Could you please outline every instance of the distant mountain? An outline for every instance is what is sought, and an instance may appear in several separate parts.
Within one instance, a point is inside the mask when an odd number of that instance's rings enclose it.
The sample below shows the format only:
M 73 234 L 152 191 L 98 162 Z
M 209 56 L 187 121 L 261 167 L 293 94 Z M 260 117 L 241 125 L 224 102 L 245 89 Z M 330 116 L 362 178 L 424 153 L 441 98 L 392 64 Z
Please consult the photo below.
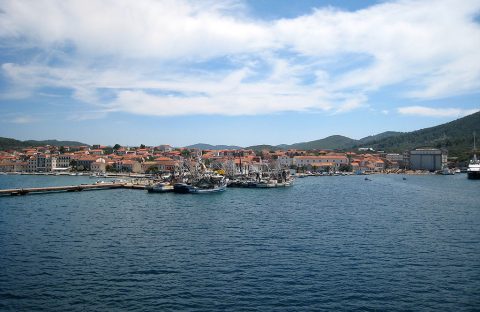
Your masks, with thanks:
M 69 141 L 47 140 L 42 141 L 34 140 L 21 141 L 16 139 L 0 137 L 0 150 L 19 149 L 29 147 L 43 146 L 47 145 L 56 146 L 88 146 L 88 144 L 83 143 L 75 141 Z
M 75 141 L 69 141 L 49 140 L 40 140 L 42 141 L 34 140 L 28 140 L 22 142 L 30 146 L 42 146 L 46 145 L 57 146 L 88 146 L 90 145 L 81 142 Z
M 387 152 L 401 152 L 421 147 L 447 148 L 449 152 L 449 156 L 458 157 L 460 161 L 466 160 L 471 156 L 473 139 L 471 134 L 475 131 L 480 136 L 480 111 L 471 115 L 440 125 L 411 132 L 398 132 L 388 131 L 375 135 L 356 140 L 340 135 L 334 135 L 318 140 L 287 145 L 283 144 L 275 146 L 271 145 L 258 145 L 246 147 L 246 149 L 250 149 L 258 151 L 263 150 L 286 150 L 290 149 L 313 150 L 349 150 L 356 149 L 360 147 L 371 147 L 377 150 L 383 150 Z M 4 138 L 0 137 L 0 150 L 25 148 L 31 146 L 42 146 L 46 145 L 61 146 L 78 146 L 87 144 L 74 141 L 63 141 L 53 140 L 37 141 L 33 140 L 21 141 L 9 138 Z M 239 146 L 219 145 L 213 145 L 200 143 L 188 146 L 186 148 L 196 148 L 204 150 L 235 149 L 243 148 Z
M 197 144 L 186 146 L 186 148 L 194 148 L 202 150 L 234 150 L 241 149 L 243 148 L 238 146 L 220 145 L 212 145 L 203 143 L 199 143 Z
M 249 146 L 244 149 L 247 149 L 257 151 L 267 150 L 272 151 L 280 150 L 285 149 L 289 149 L 284 147 L 289 145 L 287 145 L 283 144 L 279 146 L 276 146 L 264 144 L 263 145 L 259 145 Z M 280 147 L 281 146 L 283 147 Z

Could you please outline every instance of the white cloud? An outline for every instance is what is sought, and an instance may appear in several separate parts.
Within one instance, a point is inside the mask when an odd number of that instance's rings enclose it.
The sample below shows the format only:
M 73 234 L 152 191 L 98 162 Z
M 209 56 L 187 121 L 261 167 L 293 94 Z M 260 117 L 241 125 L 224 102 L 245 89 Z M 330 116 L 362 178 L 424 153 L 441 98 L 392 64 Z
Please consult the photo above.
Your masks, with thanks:
M 27 124 L 32 123 L 37 121 L 36 119 L 29 116 L 19 116 L 5 121 L 17 124 Z
M 451 117 L 456 118 L 461 117 L 475 113 L 479 111 L 480 109 L 473 109 L 451 108 L 435 108 L 420 106 L 409 106 L 405 107 L 401 107 L 397 109 L 400 114 L 407 115 L 421 116 L 430 117 Z
M 328 9 L 318 10 L 312 14 L 293 19 L 279 21 L 276 26 L 281 39 L 298 52 L 315 57 L 338 55 L 342 60 L 348 60 L 349 54 L 354 53 L 371 57 L 371 64 L 359 66 L 337 77 L 335 87 L 339 89 L 360 88 L 366 91 L 375 90 L 384 86 L 404 82 L 416 82 L 416 91 L 408 94 L 414 97 L 429 98 L 467 92 L 478 91 L 480 80 L 480 59 L 478 53 L 480 46 L 480 28 L 478 23 L 473 22 L 473 16 L 480 13 L 480 1 L 399 1 L 377 5 L 357 12 L 347 12 Z
M 48 87 L 72 89 L 72 99 L 116 111 L 160 116 L 195 114 L 251 115 L 290 111 L 307 111 L 316 110 L 342 113 L 369 106 L 369 94 L 391 85 L 402 86 L 406 98 L 431 99 L 478 92 L 480 88 L 480 25 L 472 20 L 480 11 L 480 2 L 472 0 L 459 1 L 401 1 L 382 3 L 356 12 L 347 12 L 329 8 L 316 10 L 310 14 L 290 19 L 283 19 L 266 22 L 249 18 L 243 1 L 210 1 L 154 0 L 132 1 L 124 0 L 84 1 L 36 0 L 0 0 L 0 48 L 22 51 L 32 48 L 42 51 L 21 64 L 2 63 L 2 70 L 12 86 L 2 97 L 30 97 Z M 112 94 L 106 99 L 100 95 L 106 89 Z M 202 62 L 212 62 L 207 68 Z
M 166 0 L 162 1 L 148 0 L 139 1 L 119 0 L 90 1 L 76 0 L 67 1 L 55 0 L 19 1 L 15 0 L 2 2 L 3 14 L 0 25 L 0 36 L 24 38 L 34 46 L 48 48 L 63 43 L 72 43 L 79 52 L 95 56 L 102 55 L 114 55 L 129 58 L 138 58 L 151 57 L 157 59 L 204 58 L 249 51 L 254 51 L 270 46 L 268 27 L 251 22 L 240 20 L 226 11 L 230 2 L 219 3 L 202 1 Z

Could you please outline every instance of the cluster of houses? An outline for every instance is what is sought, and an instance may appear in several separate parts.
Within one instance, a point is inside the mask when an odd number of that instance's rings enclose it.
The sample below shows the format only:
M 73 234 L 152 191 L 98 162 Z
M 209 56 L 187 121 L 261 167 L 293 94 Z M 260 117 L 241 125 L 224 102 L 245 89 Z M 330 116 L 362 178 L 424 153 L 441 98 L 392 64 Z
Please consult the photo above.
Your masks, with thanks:
M 203 150 L 183 148 L 175 149 L 168 145 L 164 145 L 153 147 L 121 147 L 114 149 L 108 146 L 94 145 L 90 146 L 60 147 L 52 146 L 34 147 L 21 150 L 9 150 L 0 152 L 0 172 L 51 172 L 72 171 L 111 172 L 149 173 L 158 172 L 169 172 L 182 163 L 201 157 L 204 163 L 214 169 L 222 169 L 229 168 L 235 172 L 256 172 L 267 166 L 271 168 L 287 168 L 299 171 L 324 172 L 342 171 L 357 172 L 381 172 L 405 168 L 433 170 L 437 169 L 430 166 L 432 161 L 436 165 L 438 150 L 428 149 L 414 151 L 401 154 L 388 154 L 380 152 L 364 151 L 343 153 L 328 151 L 305 151 L 301 150 L 273 151 L 266 150 L 259 152 L 247 149 L 235 150 Z M 417 154 L 423 157 L 419 165 L 415 158 Z M 440 155 L 442 163 L 445 156 L 441 151 Z M 422 168 L 428 163 L 430 167 Z

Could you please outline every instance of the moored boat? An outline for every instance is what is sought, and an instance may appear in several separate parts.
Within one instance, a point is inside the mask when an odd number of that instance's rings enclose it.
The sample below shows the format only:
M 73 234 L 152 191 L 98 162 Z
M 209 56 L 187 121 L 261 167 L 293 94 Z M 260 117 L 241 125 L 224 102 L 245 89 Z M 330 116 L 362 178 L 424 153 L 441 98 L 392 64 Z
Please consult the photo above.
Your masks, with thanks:
M 147 191 L 151 193 L 161 193 L 170 192 L 174 190 L 174 186 L 169 183 L 164 182 L 160 182 L 146 187 Z
M 478 159 L 477 158 L 476 152 L 475 137 L 475 132 L 474 134 L 474 151 L 473 158 L 470 162 L 467 171 L 467 175 L 468 179 L 480 179 L 480 160 Z
M 175 193 L 186 194 L 190 193 L 193 194 L 200 194 L 217 193 L 222 192 L 226 190 L 227 184 L 226 182 L 222 182 L 224 183 L 212 185 L 207 187 L 201 186 L 196 186 L 184 183 L 177 183 L 173 186 L 173 190 Z
M 468 168 L 467 171 L 468 180 L 469 179 L 480 179 L 480 163 L 477 159 L 477 163 L 471 163 Z

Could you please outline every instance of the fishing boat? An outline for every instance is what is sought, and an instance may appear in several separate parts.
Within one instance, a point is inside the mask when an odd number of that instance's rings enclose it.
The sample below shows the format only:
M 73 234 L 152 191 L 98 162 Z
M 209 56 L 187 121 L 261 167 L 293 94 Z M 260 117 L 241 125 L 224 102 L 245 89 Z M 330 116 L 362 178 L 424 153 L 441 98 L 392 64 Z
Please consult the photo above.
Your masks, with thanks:
M 173 186 L 173 191 L 176 193 L 186 194 L 187 193 L 196 194 L 200 194 L 217 193 L 225 191 L 227 186 L 228 181 L 225 177 L 221 175 L 209 174 L 204 174 L 193 180 L 189 183 L 175 183 Z
M 275 180 L 262 180 L 258 182 L 257 181 L 256 186 L 258 188 L 272 188 L 277 187 L 277 181 Z
M 146 190 L 150 193 L 161 193 L 170 192 L 174 190 L 174 186 L 169 183 L 165 182 L 159 182 L 152 185 L 146 187 Z
M 467 171 L 467 175 L 468 179 L 480 179 L 480 160 L 478 159 L 477 158 L 476 152 L 475 137 L 475 133 L 473 134 L 474 138 L 474 151 L 473 158 L 470 162 Z
M 194 186 L 191 185 L 186 183 L 175 183 L 173 187 L 173 191 L 176 193 L 185 194 L 189 193 L 193 193 L 192 189 L 193 191 Z
M 454 175 L 455 173 L 455 171 L 451 169 L 447 168 L 449 167 L 444 167 L 442 170 L 437 172 L 437 174 L 444 175 Z
M 223 183 L 219 184 L 215 184 L 208 186 L 197 186 L 185 183 L 178 183 L 174 184 L 173 189 L 174 193 L 187 194 L 189 193 L 194 194 L 202 194 L 217 193 L 222 192 L 226 190 L 227 184 L 225 180 Z

